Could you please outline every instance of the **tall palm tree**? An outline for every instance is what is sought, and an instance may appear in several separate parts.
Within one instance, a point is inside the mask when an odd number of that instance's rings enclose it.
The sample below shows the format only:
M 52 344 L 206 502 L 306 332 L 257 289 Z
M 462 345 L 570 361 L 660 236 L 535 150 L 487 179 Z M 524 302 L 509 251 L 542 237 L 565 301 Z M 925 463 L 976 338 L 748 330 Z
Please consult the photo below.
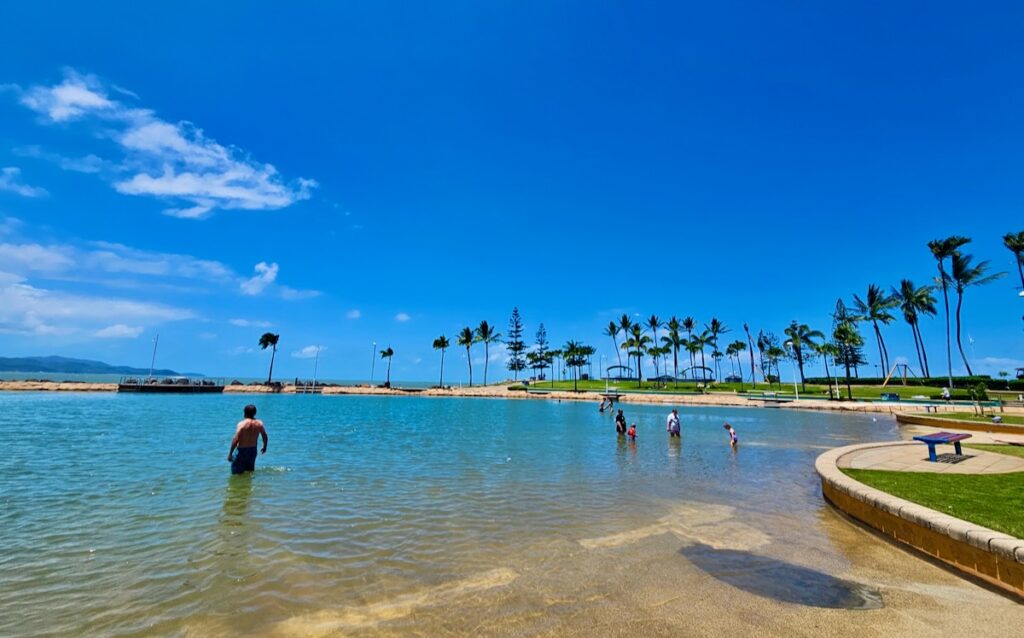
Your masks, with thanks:
M 743 327 L 746 334 L 749 347 L 749 352 L 752 381 L 752 385 L 756 388 L 755 364 L 754 357 L 754 344 L 748 324 L 744 322 Z
M 476 329 L 476 340 L 483 343 L 485 347 L 485 359 L 484 384 L 487 385 L 487 375 L 489 359 L 489 345 L 492 343 L 499 343 L 501 335 L 484 319 Z
M 647 327 L 651 329 L 653 333 L 653 343 L 654 347 L 658 347 L 659 342 L 658 329 L 662 325 L 659 317 L 653 314 L 646 320 Z M 658 362 L 655 360 L 656 376 L 658 376 Z
M 892 322 L 896 318 L 887 311 L 898 305 L 898 300 L 894 297 L 885 294 L 880 287 L 874 284 L 870 284 L 864 299 L 854 294 L 854 306 L 862 318 L 872 322 L 879 349 L 880 361 L 885 375 L 889 370 L 889 363 L 887 350 L 880 330 L 879 323 L 886 325 Z
M 956 337 L 957 345 L 969 377 L 973 375 L 969 362 L 963 351 L 961 337 L 961 312 L 964 292 L 969 287 L 985 285 L 1005 276 L 1005 272 L 987 274 L 989 261 L 981 261 L 976 265 L 972 265 L 972 256 L 957 252 L 952 256 L 950 277 L 955 286 L 957 295 L 956 318 Z
M 696 328 L 696 322 L 693 317 L 688 316 L 683 319 L 681 328 L 687 332 L 687 342 L 692 341 L 693 332 Z M 693 352 L 689 352 L 690 358 L 690 364 L 691 372 L 695 364 L 695 356 Z
M 831 398 L 832 382 L 832 378 L 828 363 L 828 358 L 832 357 L 834 362 L 839 355 L 839 351 L 836 345 L 828 342 L 824 342 L 818 343 L 812 343 L 810 347 L 817 355 L 821 357 L 824 363 L 825 372 L 829 385 L 829 395 Z
M 1007 233 L 1003 238 L 1004 246 L 1014 254 L 1021 282 L 1022 292 L 1024 292 L 1024 230 L 1016 233 Z
M 617 341 L 617 335 L 620 330 L 620 325 L 613 321 L 610 321 L 603 334 L 612 338 L 614 350 L 617 356 L 618 365 L 621 367 L 621 357 Z
M 855 323 L 849 320 L 838 322 L 833 332 L 833 338 L 838 348 L 846 349 L 847 353 L 855 351 L 863 345 L 863 339 L 857 330 Z M 845 368 L 845 376 L 848 393 L 848 398 L 852 400 L 851 374 L 850 376 L 851 358 L 848 354 L 843 356 L 843 360 Z
M 691 377 L 696 381 L 695 373 L 696 363 L 696 353 L 702 350 L 702 345 L 699 338 L 696 336 L 692 336 L 684 342 L 684 347 L 687 351 L 691 359 L 694 363 L 690 369 Z M 705 376 L 702 368 L 701 375 L 701 380 Z
M 684 344 L 681 333 L 681 323 L 677 317 L 672 316 L 666 324 L 668 334 L 662 337 L 662 342 L 666 347 L 670 348 L 673 355 L 674 386 L 678 389 L 678 354 L 679 350 Z
M 574 392 L 578 391 L 578 386 L 579 368 L 586 364 L 586 352 L 587 348 L 581 343 L 574 340 L 568 340 L 561 350 L 565 366 L 571 368 L 574 386 Z
M 739 373 L 740 383 L 740 389 L 743 390 L 743 378 L 742 365 L 740 355 L 743 351 L 747 349 L 747 344 L 741 340 L 737 340 L 728 345 L 727 354 L 729 349 L 732 349 L 734 357 L 735 357 Z
M 955 235 L 944 239 L 929 241 L 928 246 L 933 256 L 936 260 L 939 273 L 938 282 L 942 288 L 944 302 L 946 337 L 948 387 L 952 390 L 953 385 L 952 376 L 951 339 L 951 322 L 948 289 L 950 281 L 944 265 L 945 260 L 959 252 L 959 248 L 970 242 L 970 238 Z
M 469 371 L 469 386 L 473 387 L 472 361 L 471 354 L 471 347 L 475 341 L 475 336 L 473 330 L 469 327 L 464 327 L 459 333 L 457 340 L 457 345 L 461 346 L 466 348 L 466 355 Z
M 806 391 L 804 369 L 804 364 L 807 350 L 815 352 L 816 339 L 823 339 L 824 335 L 821 331 L 815 330 L 811 330 L 807 324 L 798 324 L 794 319 L 789 327 L 783 331 L 788 336 L 791 343 L 793 352 L 800 374 L 801 388 Z
M 637 364 L 637 376 L 638 388 L 642 386 L 642 358 L 648 346 L 651 342 L 651 338 L 645 334 L 642 325 L 633 322 L 630 326 L 629 338 L 622 344 L 621 348 L 627 351 L 627 354 L 636 358 Z
M 392 358 L 394 354 L 393 350 L 390 346 L 382 351 L 381 349 L 380 356 L 383 359 L 387 359 L 388 363 L 386 381 L 385 387 L 390 388 L 390 371 Z
M 450 345 L 449 341 L 446 336 L 442 335 L 433 341 L 433 349 L 441 351 L 440 377 L 439 386 L 443 388 L 443 379 L 444 361 L 445 351 Z
M 702 377 L 706 379 L 705 350 L 706 346 L 710 343 L 710 333 L 706 330 L 701 333 L 701 334 L 693 336 L 691 340 L 692 340 L 698 345 L 701 362 L 702 373 Z
M 910 279 L 903 279 L 899 288 L 892 288 L 892 295 L 898 302 L 905 320 L 912 330 L 920 368 L 924 377 L 930 377 L 930 373 L 927 356 L 919 324 L 919 319 L 921 315 L 935 316 L 937 312 L 935 305 L 936 301 L 933 292 L 933 287 L 928 285 L 917 287 Z
M 714 350 L 718 349 L 718 336 L 730 331 L 726 326 L 726 325 L 716 318 L 712 317 L 710 323 L 705 326 L 706 330 L 709 335 L 708 341 L 712 346 Z M 719 379 L 721 374 L 716 361 L 716 374 Z
M 265 351 L 268 347 L 272 348 L 272 356 L 269 369 L 267 383 L 269 385 L 272 381 L 272 374 L 276 353 L 276 349 L 279 342 L 279 334 L 267 332 L 261 336 L 258 342 L 259 347 Z

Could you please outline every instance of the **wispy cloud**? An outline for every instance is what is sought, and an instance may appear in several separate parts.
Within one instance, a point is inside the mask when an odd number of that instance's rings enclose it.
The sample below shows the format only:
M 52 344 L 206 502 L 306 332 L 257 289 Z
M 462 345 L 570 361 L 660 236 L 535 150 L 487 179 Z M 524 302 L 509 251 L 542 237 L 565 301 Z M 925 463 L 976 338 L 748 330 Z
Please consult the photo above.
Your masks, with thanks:
M 21 172 L 19 168 L 15 167 L 5 167 L 0 170 L 0 191 L 8 191 L 25 197 L 32 198 L 41 197 L 49 194 L 45 189 L 28 185 L 21 181 L 20 176 Z
M 272 325 L 270 321 L 252 320 L 240 318 L 235 319 L 230 319 L 229 322 L 232 326 L 247 328 L 253 327 L 260 328 L 268 328 Z
M 400 322 L 407 322 L 411 320 L 411 316 L 404 312 L 399 312 L 395 317 L 395 321 Z
M 108 297 L 73 294 L 32 286 L 16 275 L 0 272 L 0 331 L 27 334 L 45 335 L 54 334 L 72 334 L 92 324 L 108 324 L 112 321 L 135 321 L 153 323 L 195 318 L 195 314 L 190 310 L 164 304 Z
M 318 352 L 322 353 L 327 348 L 321 346 L 313 345 L 309 345 L 298 351 L 292 353 L 293 358 L 306 359 L 310 359 L 315 358 L 318 354 Z
M 118 166 L 93 154 L 80 157 L 66 157 L 59 154 L 45 151 L 38 144 L 14 148 L 12 152 L 17 156 L 43 160 L 58 165 L 62 170 L 91 174 L 95 174 L 104 171 L 116 171 L 120 170 Z
M 130 326 L 123 324 L 115 324 L 94 332 L 94 336 L 101 338 L 110 338 L 133 339 L 138 337 L 143 331 L 143 327 L 139 326 Z
M 128 175 L 114 180 L 113 185 L 118 192 L 129 195 L 154 197 L 169 203 L 164 213 L 181 218 L 202 219 L 216 209 L 264 210 L 283 208 L 310 197 L 317 184 L 315 180 L 303 178 L 285 181 L 271 164 L 257 162 L 242 150 L 220 144 L 191 122 L 184 121 L 173 123 L 160 118 L 152 110 L 132 106 L 110 96 L 111 91 L 135 97 L 130 91 L 107 85 L 94 76 L 81 74 L 69 68 L 60 84 L 34 86 L 24 89 L 13 87 L 23 105 L 36 112 L 44 123 L 100 122 L 120 153 L 118 164 Z
M 361 318 L 361 311 L 358 309 L 353 309 L 348 311 L 345 315 L 347 319 L 353 320 Z
M 254 266 L 255 275 L 248 279 L 243 280 L 240 285 L 240 289 L 243 294 L 253 296 L 261 294 L 264 290 L 276 280 L 279 271 L 279 267 L 277 263 L 268 264 L 265 262 L 259 262 Z

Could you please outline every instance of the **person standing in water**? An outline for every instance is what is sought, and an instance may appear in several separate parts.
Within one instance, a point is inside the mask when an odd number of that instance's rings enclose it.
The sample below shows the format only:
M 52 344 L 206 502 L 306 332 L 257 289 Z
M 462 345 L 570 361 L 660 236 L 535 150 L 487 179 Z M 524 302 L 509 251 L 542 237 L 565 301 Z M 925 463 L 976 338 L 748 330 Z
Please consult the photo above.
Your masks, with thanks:
M 736 432 L 730 424 L 725 423 L 723 427 L 728 433 L 730 437 L 730 446 L 734 449 L 738 446 L 738 437 Z
M 675 437 L 681 437 L 681 427 L 677 409 L 673 409 L 667 418 L 666 425 L 666 431 L 670 434 L 670 438 Z
M 617 434 L 621 436 L 625 434 L 627 430 L 626 421 L 624 417 L 623 411 L 619 408 L 615 417 L 616 430 Z
M 257 409 L 255 405 L 245 405 L 243 412 L 244 418 L 236 425 L 236 432 L 233 438 L 227 459 L 231 464 L 231 474 L 239 474 L 249 471 L 254 471 L 257 454 L 257 441 L 261 436 L 263 443 L 261 453 L 265 454 L 267 449 L 268 437 L 266 430 L 262 421 L 255 418 Z
M 636 427 L 635 423 L 629 427 L 628 434 L 629 439 L 631 443 L 635 442 L 637 434 Z

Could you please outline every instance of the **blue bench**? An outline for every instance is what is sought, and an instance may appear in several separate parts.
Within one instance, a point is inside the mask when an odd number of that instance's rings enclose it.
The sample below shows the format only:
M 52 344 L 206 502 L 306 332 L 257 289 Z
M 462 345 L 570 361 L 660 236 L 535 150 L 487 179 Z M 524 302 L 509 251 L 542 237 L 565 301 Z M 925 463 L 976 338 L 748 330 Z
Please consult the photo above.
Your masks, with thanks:
M 927 444 L 929 452 L 929 461 L 933 462 L 937 462 L 937 457 L 935 447 L 938 444 L 948 444 L 952 443 L 955 447 L 955 451 L 957 455 L 962 455 L 962 450 L 960 441 L 971 437 L 973 435 L 961 433 L 940 432 L 935 434 L 916 436 L 913 439 Z

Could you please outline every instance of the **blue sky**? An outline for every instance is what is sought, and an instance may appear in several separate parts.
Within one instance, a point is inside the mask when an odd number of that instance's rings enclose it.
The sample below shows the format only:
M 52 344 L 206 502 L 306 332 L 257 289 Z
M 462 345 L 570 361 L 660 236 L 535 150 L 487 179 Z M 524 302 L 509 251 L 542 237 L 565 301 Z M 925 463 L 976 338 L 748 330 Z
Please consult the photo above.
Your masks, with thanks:
M 530 336 L 542 320 L 554 342 L 578 337 L 614 357 L 602 327 L 621 313 L 721 319 L 737 333 L 743 322 L 780 333 L 792 318 L 825 329 L 836 299 L 908 277 L 923 285 L 936 274 L 926 241 L 956 233 L 974 238 L 969 251 L 1010 276 L 966 295 L 964 318 L 979 372 L 1024 366 L 1019 282 L 1001 236 L 1024 228 L 1021 6 L 1016 4 L 712 3 L 309 3 L 301 9 L 274 3 L 58 3 L 39 1 L 0 8 L 0 356 L 63 354 L 145 366 L 153 334 L 161 334 L 160 365 L 212 374 L 259 376 L 268 360 L 254 343 L 265 329 L 282 334 L 277 370 L 282 377 L 312 374 L 308 346 L 322 345 L 321 375 L 336 378 L 366 378 L 373 341 L 393 346 L 395 379 L 433 379 L 439 366 L 430 341 L 486 318 L 504 331 L 512 306 L 520 307 Z M 891 356 L 915 358 L 909 329 L 897 322 L 885 329 Z M 932 360 L 940 360 L 942 320 L 922 325 Z M 457 383 L 465 365 L 453 352 L 447 377 Z M 867 330 L 867 356 L 876 351 Z

